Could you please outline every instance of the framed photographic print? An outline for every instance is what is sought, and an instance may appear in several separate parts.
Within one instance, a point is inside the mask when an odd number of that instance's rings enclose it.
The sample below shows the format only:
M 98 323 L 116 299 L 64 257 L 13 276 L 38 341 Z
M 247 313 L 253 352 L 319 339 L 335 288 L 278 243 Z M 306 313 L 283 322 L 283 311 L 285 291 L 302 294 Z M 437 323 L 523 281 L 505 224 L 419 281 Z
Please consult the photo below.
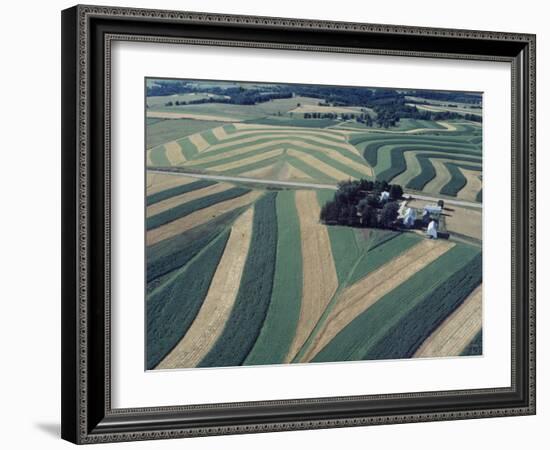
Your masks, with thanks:
M 87 443 L 535 414 L 535 39 L 534 35 L 87 6 L 76 6 L 62 12 L 63 149 L 62 437 L 76 443 Z

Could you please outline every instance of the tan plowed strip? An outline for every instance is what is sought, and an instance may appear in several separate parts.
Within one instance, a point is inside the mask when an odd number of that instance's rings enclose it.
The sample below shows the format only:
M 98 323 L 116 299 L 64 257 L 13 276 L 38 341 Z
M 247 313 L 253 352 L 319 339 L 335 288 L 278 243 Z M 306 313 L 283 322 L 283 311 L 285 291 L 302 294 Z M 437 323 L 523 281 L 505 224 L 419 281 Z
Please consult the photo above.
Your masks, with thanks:
M 186 334 L 159 364 L 156 368 L 161 369 L 183 368 L 196 367 L 208 352 L 219 337 L 230 314 L 237 295 L 250 244 L 253 226 L 253 207 L 240 216 L 233 226 L 225 249 L 212 280 L 207 294 L 197 316 Z
M 333 129 L 328 130 L 324 129 L 315 129 L 313 132 L 312 128 L 293 127 L 272 125 L 250 124 L 244 123 L 235 123 L 234 125 L 237 130 L 257 130 L 261 133 L 265 133 L 268 128 L 270 132 L 277 132 L 278 129 L 282 132 L 289 133 L 297 132 L 310 134 L 331 136 L 335 138 L 340 140 L 345 141 L 345 133 L 341 131 Z M 233 136 L 234 134 L 230 135 Z
M 440 357 L 459 356 L 464 349 L 472 340 L 481 329 L 482 325 L 482 285 L 479 285 L 468 297 L 424 342 L 414 355 L 414 357 Z
M 290 149 L 287 151 L 288 155 L 297 158 L 333 179 L 338 180 L 347 180 L 353 178 L 351 175 L 344 173 L 337 169 L 319 160 L 310 154 Z
M 223 140 L 227 138 L 228 136 L 226 132 L 224 127 L 217 127 L 213 129 L 212 128 L 212 132 L 215 137 L 219 140 Z
M 146 195 L 154 194 L 163 190 L 197 181 L 196 178 L 187 177 L 176 175 L 167 175 L 156 173 L 147 172 L 147 190 Z
M 455 131 L 458 129 L 454 125 L 447 122 L 441 121 L 436 122 L 436 123 L 445 128 L 449 131 Z
M 482 188 L 482 182 L 480 178 L 480 172 L 471 170 L 464 169 L 459 167 L 459 169 L 465 177 L 467 181 L 466 185 L 457 193 L 457 197 L 463 199 L 471 201 L 475 201 L 477 194 Z
M 366 164 L 360 164 L 353 160 L 346 157 L 337 151 L 314 145 L 306 143 L 301 143 L 300 147 L 306 148 L 322 152 L 331 158 L 363 174 L 368 176 L 372 176 L 373 174 L 371 167 Z
M 232 185 L 224 183 L 216 183 L 216 184 L 209 186 L 169 198 L 163 201 L 159 202 L 147 207 L 146 213 L 147 217 L 150 217 L 170 209 L 174 207 L 202 197 L 225 191 L 233 187 Z
M 281 148 L 277 149 L 257 154 L 257 155 L 246 158 L 228 163 L 210 167 L 209 166 L 208 170 L 217 171 L 224 171 L 234 169 L 250 164 L 261 161 L 280 155 L 285 151 Z
M 339 296 L 337 302 L 319 331 L 312 341 L 308 349 L 301 358 L 302 362 L 310 361 L 342 330 L 360 314 L 364 312 L 378 300 L 401 284 L 456 245 L 447 241 L 437 241 L 425 240 L 370 274 L 358 282 L 344 290 Z
M 210 121 L 227 122 L 237 122 L 243 119 L 241 119 L 234 117 L 199 114 L 187 113 L 173 112 L 151 111 L 147 111 L 147 117 L 150 118 L 179 119 L 190 119 Z
M 166 224 L 160 227 L 147 231 L 146 239 L 148 245 L 152 245 L 163 240 L 167 239 L 184 232 L 190 229 L 203 224 L 225 213 L 240 207 L 250 204 L 263 194 L 261 191 L 253 191 L 242 196 L 213 205 L 210 207 L 198 210 L 186 216 Z
M 297 168 L 290 163 L 285 163 L 288 167 L 285 174 L 285 180 L 312 180 L 312 179 L 308 174 Z
M 276 169 L 275 168 L 275 164 L 270 164 L 270 165 L 246 172 L 238 174 L 242 176 L 254 178 L 260 178 L 271 177 L 274 173 Z
M 436 158 L 430 158 L 430 162 L 431 162 L 435 170 L 436 176 L 430 181 L 426 184 L 422 190 L 429 193 L 439 193 L 442 187 L 446 185 L 450 181 L 452 177 L 448 169 L 444 164 L 447 160 Z
M 359 156 L 359 152 L 353 145 L 343 142 L 336 142 L 316 133 L 295 132 L 283 130 L 266 132 L 265 131 L 249 132 L 238 132 L 229 136 L 232 138 L 236 137 L 240 139 L 223 142 L 210 146 L 207 151 L 208 152 L 238 145 L 241 145 L 261 140 L 269 139 L 273 145 L 280 142 L 295 142 L 301 145 L 306 144 L 305 139 L 329 146 L 342 148 Z M 325 149 L 334 151 L 336 150 L 329 148 Z
M 197 133 L 196 133 L 188 137 L 190 141 L 195 147 L 196 147 L 198 152 L 201 152 L 205 150 L 209 145 L 207 141 L 203 138 L 201 134 Z
M 154 164 L 151 158 L 151 150 L 147 150 L 146 153 L 146 165 L 147 167 L 151 167 L 155 165 Z
M 290 362 L 296 355 L 310 334 L 336 291 L 338 283 L 327 227 L 319 223 L 319 217 L 320 209 L 315 191 L 307 191 L 296 191 L 296 204 L 299 218 L 301 239 L 301 246 L 303 258 L 303 283 L 301 309 L 295 336 L 284 362 Z
M 169 161 L 171 165 L 178 165 L 186 161 L 186 159 L 182 152 L 180 145 L 176 141 L 172 141 L 164 144 L 165 150 L 165 155 Z
M 260 150 L 264 148 L 273 146 L 275 142 L 265 142 L 252 145 L 246 146 L 233 150 L 222 153 L 209 156 L 205 156 L 195 160 L 191 161 L 187 164 L 188 167 L 216 161 L 235 156 L 252 152 L 255 150 Z M 203 154 L 207 155 L 208 151 Z

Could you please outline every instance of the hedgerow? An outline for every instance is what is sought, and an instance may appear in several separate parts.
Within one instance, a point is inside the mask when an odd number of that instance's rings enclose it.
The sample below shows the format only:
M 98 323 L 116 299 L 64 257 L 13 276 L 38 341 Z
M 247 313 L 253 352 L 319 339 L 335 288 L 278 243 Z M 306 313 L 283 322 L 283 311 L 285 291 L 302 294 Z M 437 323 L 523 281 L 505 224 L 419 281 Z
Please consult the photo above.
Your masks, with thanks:
M 195 211 L 208 207 L 221 202 L 245 195 L 251 191 L 250 189 L 236 187 L 227 190 L 193 200 L 176 206 L 168 210 L 147 218 L 146 222 L 147 230 L 156 228 L 190 214 Z
M 179 341 L 184 336 L 197 314 L 208 291 L 210 284 L 226 245 L 229 234 L 229 229 L 223 233 L 201 252 L 187 265 L 179 271 L 167 282 L 148 296 L 146 303 L 146 335 L 147 339 L 146 354 L 146 365 L 148 369 L 154 368 Z
M 185 193 L 204 188 L 212 185 L 216 183 L 215 181 L 203 180 L 200 180 L 193 182 L 171 188 L 146 196 L 146 202 L 147 206 L 149 206 L 172 197 L 177 195 L 181 195 Z
M 200 363 L 199 367 L 237 366 L 242 364 L 252 348 L 261 330 L 271 298 L 276 261 L 277 239 L 276 193 L 272 192 L 265 195 L 256 202 L 254 210 L 253 231 L 248 254 L 235 303 L 223 331 L 213 346 Z
M 477 248 L 462 244 L 458 244 L 443 255 L 381 298 L 364 312 L 359 315 L 316 355 L 313 361 L 349 361 L 353 360 L 409 357 L 444 318 L 448 316 L 481 281 L 481 254 Z

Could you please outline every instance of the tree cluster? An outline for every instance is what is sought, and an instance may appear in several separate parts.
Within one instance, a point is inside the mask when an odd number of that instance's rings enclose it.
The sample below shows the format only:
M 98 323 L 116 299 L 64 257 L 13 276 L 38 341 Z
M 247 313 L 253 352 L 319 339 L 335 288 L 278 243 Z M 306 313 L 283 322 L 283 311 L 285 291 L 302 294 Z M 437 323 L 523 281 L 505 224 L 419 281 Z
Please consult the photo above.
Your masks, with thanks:
M 320 220 L 327 224 L 376 228 L 392 228 L 398 215 L 398 206 L 397 202 L 403 195 L 402 186 L 395 184 L 390 185 L 385 181 L 373 181 L 363 179 L 356 181 L 340 182 L 332 201 L 327 202 L 321 209 Z M 381 200 L 381 192 L 389 192 L 389 199 Z

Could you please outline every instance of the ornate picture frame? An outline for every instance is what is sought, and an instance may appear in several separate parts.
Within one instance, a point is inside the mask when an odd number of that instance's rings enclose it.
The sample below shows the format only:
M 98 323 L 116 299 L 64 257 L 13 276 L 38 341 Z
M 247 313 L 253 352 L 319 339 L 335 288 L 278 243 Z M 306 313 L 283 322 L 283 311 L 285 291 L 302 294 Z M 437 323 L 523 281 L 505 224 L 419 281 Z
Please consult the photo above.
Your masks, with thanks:
M 62 383 L 62 438 L 78 444 L 154 439 L 447 420 L 535 414 L 535 35 L 525 34 L 339 22 L 89 6 L 76 6 L 62 12 Z M 324 52 L 505 62 L 511 65 L 512 181 L 512 299 L 511 386 L 479 389 L 331 397 L 117 409 L 112 407 L 111 300 L 111 74 L 111 45 L 117 41 L 145 42 Z

